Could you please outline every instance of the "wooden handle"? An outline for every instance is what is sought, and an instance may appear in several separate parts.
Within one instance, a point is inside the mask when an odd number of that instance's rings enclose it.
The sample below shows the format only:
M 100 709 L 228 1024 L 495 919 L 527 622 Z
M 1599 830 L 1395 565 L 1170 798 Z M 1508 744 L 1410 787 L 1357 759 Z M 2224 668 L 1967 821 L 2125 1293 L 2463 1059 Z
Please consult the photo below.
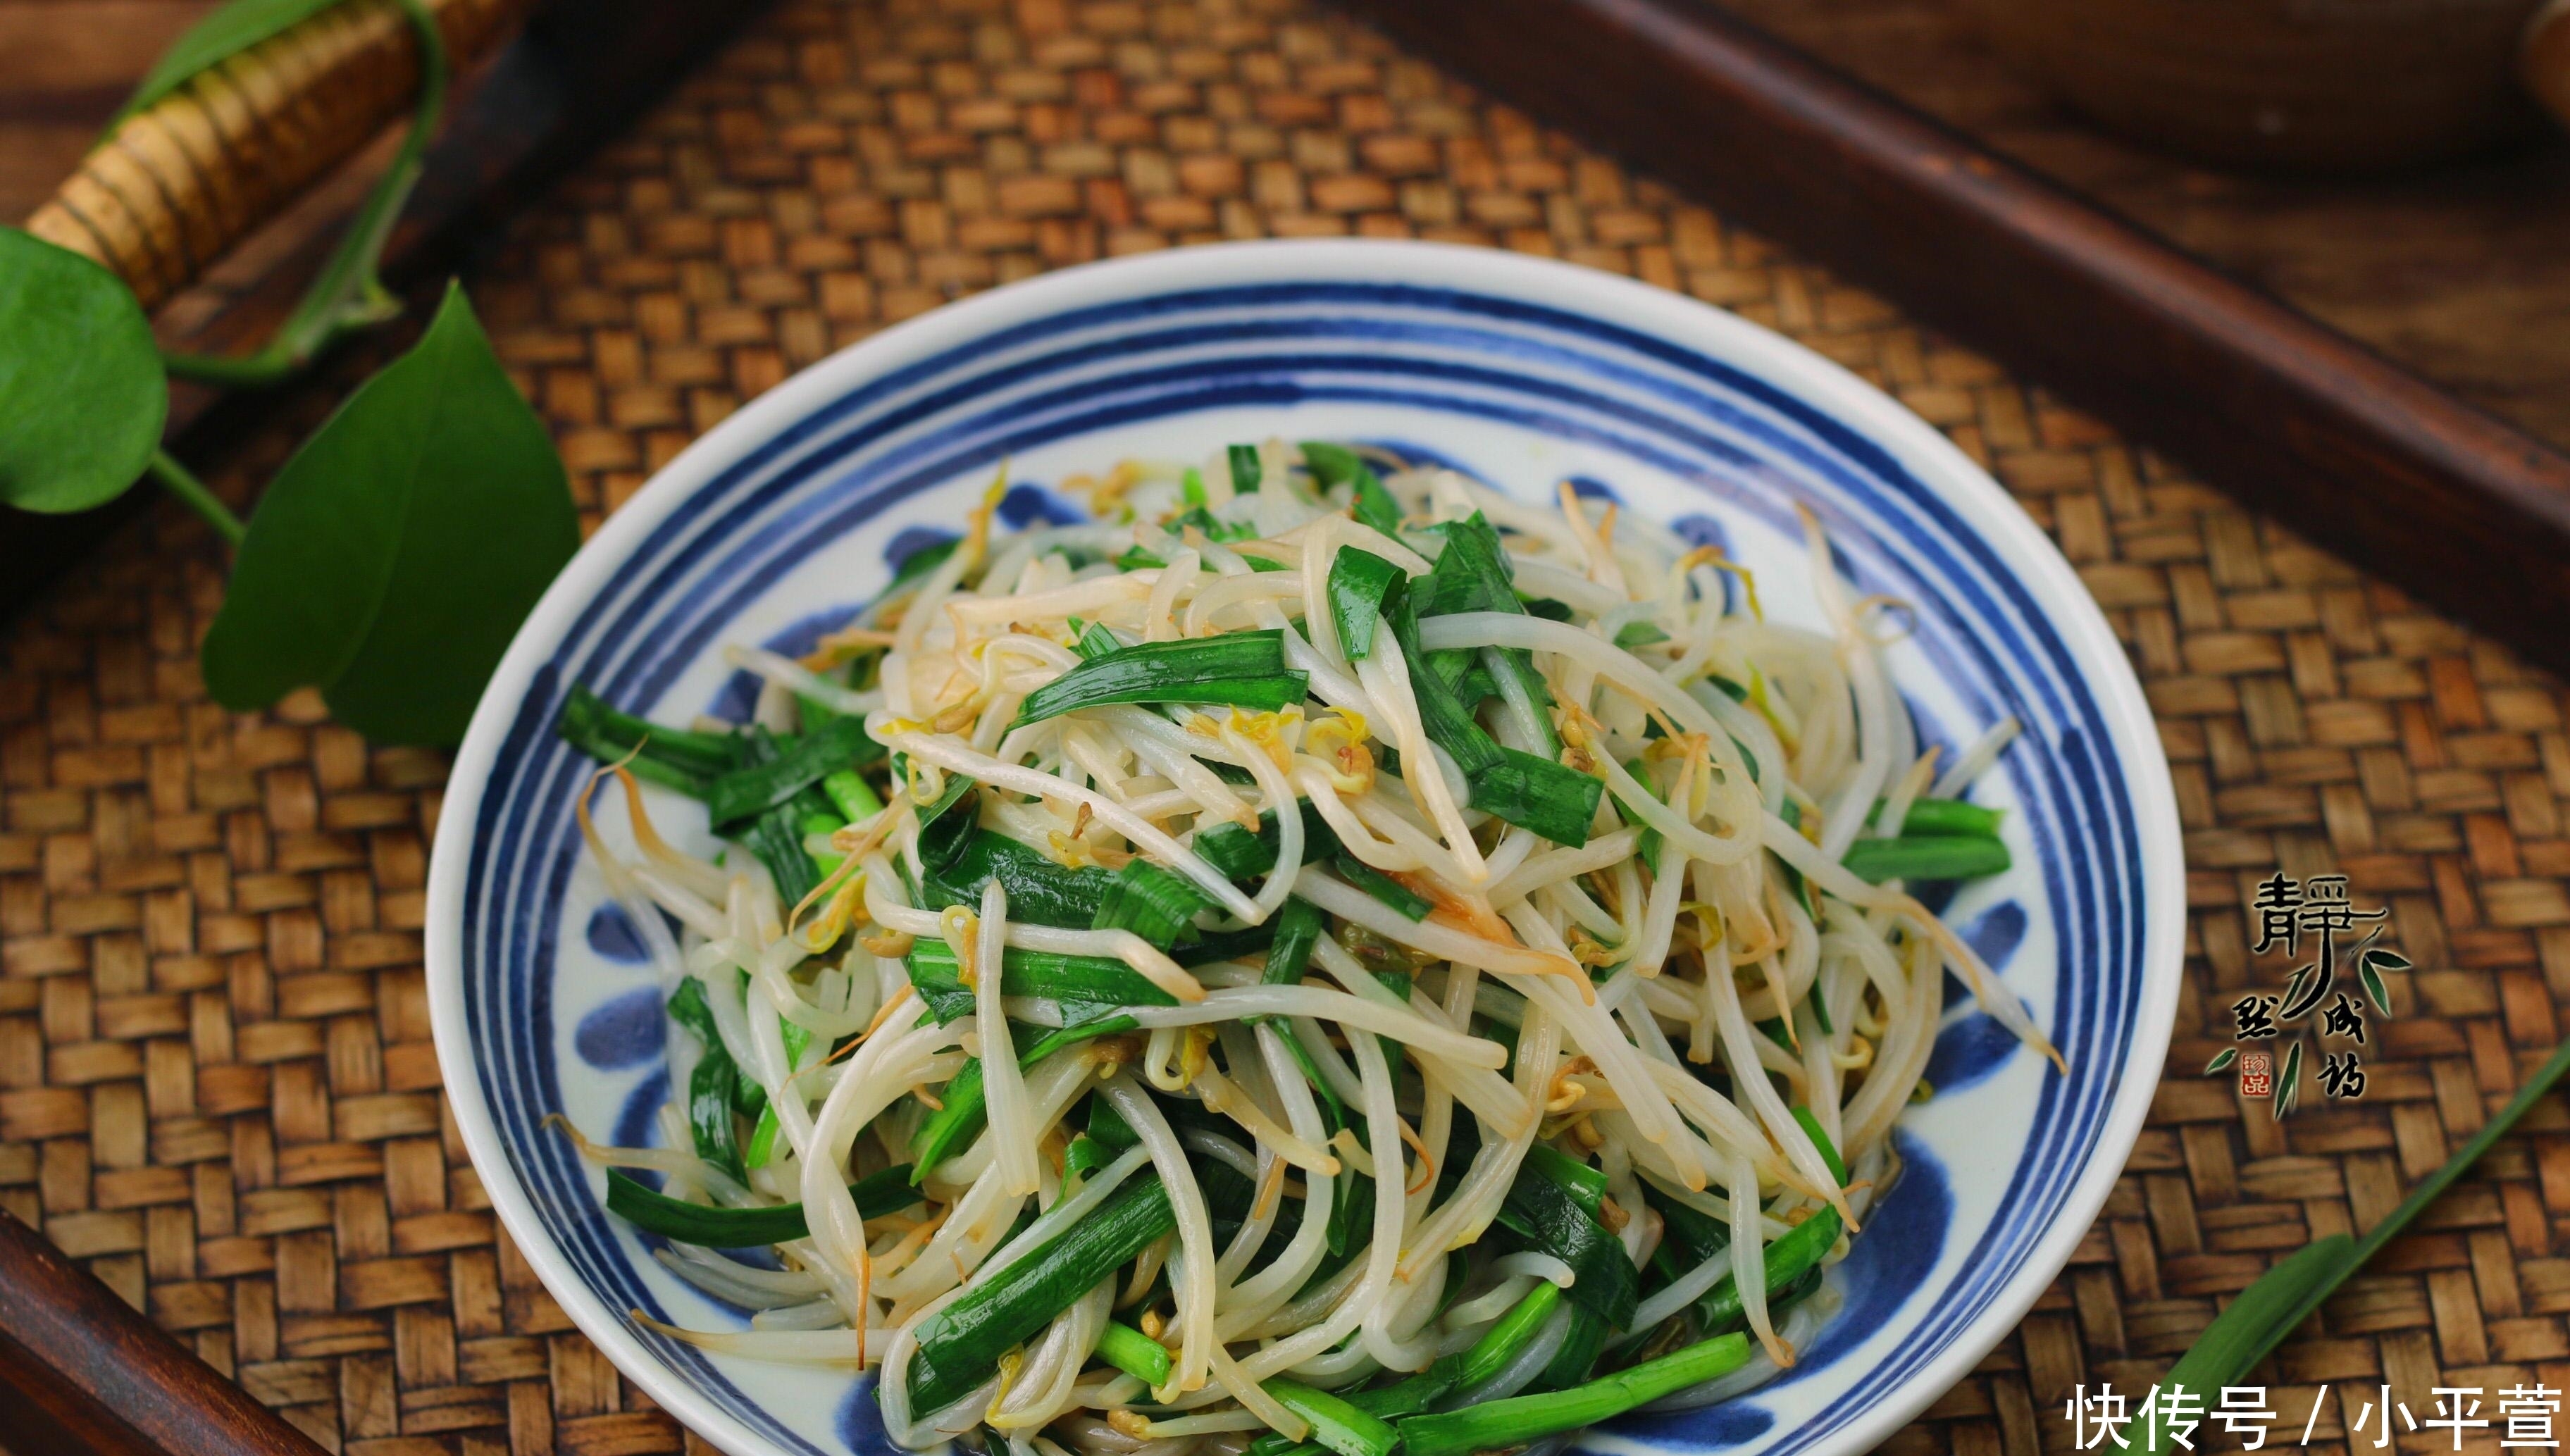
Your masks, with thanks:
M 25 226 L 34 234 L 96 259 L 124 277 L 149 310 L 189 284 L 235 243 L 377 135 L 414 103 L 421 70 L 417 37 L 397 0 L 354 0 L 332 7 L 194 79 L 179 91 L 118 124 Z M 532 6 L 532 0 L 427 0 L 456 67 L 482 54 Z
M 1825 67 L 1700 0 L 1344 0 L 1354 9 L 1543 120 L 1566 127 L 1838 270 L 2181 459 L 2247 503 L 2556 669 L 2569 668 L 2570 459 L 2427 385 L 2328 328 L 1909 109 Z
M 228 1381 L 13 1216 L 0 1209 L 0 1433 L 13 1456 L 322 1456 L 322 1448 Z
M 2517 72 L 2525 88 L 2553 118 L 2570 127 L 2570 0 L 2550 0 L 2529 19 L 2519 51 Z

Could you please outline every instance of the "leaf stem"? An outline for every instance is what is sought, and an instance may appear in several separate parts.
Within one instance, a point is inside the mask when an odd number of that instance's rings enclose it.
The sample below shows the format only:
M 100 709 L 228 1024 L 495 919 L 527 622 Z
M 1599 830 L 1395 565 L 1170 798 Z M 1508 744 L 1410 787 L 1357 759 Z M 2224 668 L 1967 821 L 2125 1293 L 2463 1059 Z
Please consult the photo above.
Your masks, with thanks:
M 381 283 L 377 267 L 404 205 L 423 171 L 426 148 L 443 112 L 450 68 L 441 30 L 423 0 L 397 0 L 421 47 L 420 89 L 411 124 L 397 154 L 293 311 L 264 346 L 247 356 L 164 354 L 164 364 L 174 376 L 225 387 L 257 387 L 277 383 L 299 371 L 343 335 L 398 317 L 402 304 Z
M 235 549 L 245 541 L 246 525 L 200 480 L 165 450 L 156 449 L 148 466 L 149 472 L 175 497 L 196 513 Z

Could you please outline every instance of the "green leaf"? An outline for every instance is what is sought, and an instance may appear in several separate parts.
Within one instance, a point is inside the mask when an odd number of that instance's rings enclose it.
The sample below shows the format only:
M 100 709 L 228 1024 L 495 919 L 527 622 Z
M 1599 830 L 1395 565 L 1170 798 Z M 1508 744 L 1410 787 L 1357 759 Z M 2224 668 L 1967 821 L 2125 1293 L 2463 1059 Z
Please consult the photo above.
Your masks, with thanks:
M 2367 948 L 2359 959 L 2365 967 L 2383 971 L 2404 972 L 2412 969 L 2412 962 L 2405 956 L 2395 951 L 2382 948 Z
M 2494 1117 L 2358 1242 L 2342 1235 L 2328 1236 L 2281 1262 L 2237 1296 L 2171 1369 L 2169 1379 L 2197 1390 L 2216 1389 L 2239 1382 L 2345 1281 L 2468 1170 L 2570 1071 L 2570 1042 L 2565 1042 Z M 2140 1448 L 2151 1453 L 2166 1452 L 2166 1440 L 2159 1431 L 2150 1431 Z
M 201 19 L 164 52 L 117 115 L 117 122 L 162 100 L 205 71 L 279 34 L 343 0 L 234 0 Z
M 129 287 L 98 262 L 17 229 L 0 227 L 0 501 L 24 510 L 52 514 L 86 510 L 119 496 L 140 477 L 159 443 L 168 407 L 168 388 L 149 322 Z
M 2304 1058 L 2304 1045 L 2298 1039 L 2290 1046 L 2272 1105 L 2272 1116 L 2275 1121 L 2280 1122 L 2293 1111 L 2298 1102 L 2299 1076 Z
M 2306 966 L 2297 969 L 2290 978 L 2283 999 L 2285 1004 L 2291 1005 L 2299 1002 L 2313 975 L 2317 973 L 2316 967 Z
M 2170 1371 L 2168 1380 L 2202 1392 L 2238 1383 L 2358 1265 L 2356 1240 L 2339 1233 L 2317 1241 L 2275 1265 L 2231 1301 Z M 2162 1450 L 2168 1437 L 2155 1426 L 2136 1444 L 2146 1450 Z
M 2359 963 L 2359 977 L 2368 997 L 2382 1014 L 2387 1016 L 2393 1013 L 2386 986 L 2380 974 L 2368 957 Z
M 580 543 L 563 467 L 546 430 L 502 369 L 459 286 L 452 286 L 419 344 L 360 388 L 285 465 L 256 511 L 228 594 L 202 647 L 205 678 L 215 700 L 240 711 L 265 706 L 299 685 L 317 685 L 338 720 L 377 741 L 438 744 L 459 739 L 485 683 L 522 619 Z
M 2233 1066 L 2238 1058 L 2238 1047 L 2227 1047 L 2210 1060 L 2204 1070 L 2203 1075 L 2208 1076 L 2217 1075 Z

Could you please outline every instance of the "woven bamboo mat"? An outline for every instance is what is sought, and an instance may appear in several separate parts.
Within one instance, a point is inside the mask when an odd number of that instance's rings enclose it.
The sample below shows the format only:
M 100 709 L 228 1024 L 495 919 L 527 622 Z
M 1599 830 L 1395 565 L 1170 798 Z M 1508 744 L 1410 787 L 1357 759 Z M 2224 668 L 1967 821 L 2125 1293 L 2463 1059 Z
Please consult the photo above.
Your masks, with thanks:
M 790 0 L 518 226 L 470 281 L 505 355 L 558 434 L 593 524 L 702 429 L 821 354 L 962 293 L 1102 254 L 1235 237 L 1343 232 L 1447 238 L 1558 255 L 1681 290 L 1788 333 L 1888 389 L 1991 468 L 2083 572 L 2146 679 L 2174 767 L 2190 857 L 2189 983 L 2167 1085 L 2105 1216 L 2021 1328 L 1891 1447 L 2018 1454 L 2066 1447 L 2068 1388 L 2109 1379 L 2137 1395 L 2233 1291 L 2308 1238 L 2370 1224 L 2480 1123 L 2559 1037 L 2555 1003 L 2570 998 L 2570 758 L 2560 685 L 2264 522 L 1899 312 L 1474 93 L 1306 0 Z M 193 653 L 217 598 L 221 553 L 203 528 L 162 509 L 0 636 L 0 1198 L 316 1438 L 354 1456 L 610 1456 L 697 1447 L 579 1337 L 497 1231 L 441 1106 L 419 968 L 425 844 L 440 808 L 440 757 L 369 750 L 305 700 L 247 719 L 206 701 Z M 2382 1380 L 2421 1413 L 2432 1385 L 2570 1384 L 2570 1137 L 2546 1107 L 2286 1349 L 2268 1375 L 2288 1445 L 2323 1381 L 2334 1382 L 2313 1442 L 2334 1444 Z M 2359 903 L 2386 904 L 2416 970 L 2377 1033 L 2363 1102 L 2308 1108 L 2283 1127 L 2196 1072 L 2228 1038 L 2228 1005 L 2246 986 L 2281 987 L 2283 961 L 2252 962 L 2242 909 L 2248 886 L 2278 868 L 2351 874 Z M 294 435 L 281 427 L 218 475 L 235 491 L 273 466 Z

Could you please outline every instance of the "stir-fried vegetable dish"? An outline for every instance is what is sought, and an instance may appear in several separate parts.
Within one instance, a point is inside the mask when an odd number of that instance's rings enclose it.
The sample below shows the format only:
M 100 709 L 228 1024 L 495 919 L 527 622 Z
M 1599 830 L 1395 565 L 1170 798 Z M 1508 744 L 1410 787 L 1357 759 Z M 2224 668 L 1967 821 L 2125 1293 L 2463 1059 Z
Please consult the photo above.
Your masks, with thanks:
M 669 1271 L 746 1316 L 745 1329 L 657 1329 L 715 1351 L 876 1371 L 885 1428 L 909 1447 L 961 1436 L 1024 1456 L 1442 1456 L 1546 1443 L 1623 1411 L 1721 1400 L 1792 1364 L 1837 1304 L 1830 1274 L 1899 1170 L 1890 1132 L 1924 1086 L 1949 971 L 2031 1049 L 2054 1054 L 2021 1005 L 1913 890 L 2005 870 L 2000 815 L 1964 799 L 2016 730 L 2005 721 L 1955 755 L 1926 747 L 1883 662 L 1905 621 L 1898 603 L 1856 598 L 1807 519 L 1817 630 L 1770 620 L 1740 564 L 1567 486 L 1543 509 L 1368 448 L 1270 440 L 1188 468 L 1131 463 L 1063 484 L 1094 520 L 995 534 L 996 486 L 959 542 L 909 556 L 890 589 L 798 658 L 736 644 L 728 659 L 762 685 L 750 722 L 645 723 L 576 689 L 558 726 L 623 786 L 620 833 L 580 810 L 594 866 L 652 951 L 674 1027 L 658 1147 L 582 1146 Z

